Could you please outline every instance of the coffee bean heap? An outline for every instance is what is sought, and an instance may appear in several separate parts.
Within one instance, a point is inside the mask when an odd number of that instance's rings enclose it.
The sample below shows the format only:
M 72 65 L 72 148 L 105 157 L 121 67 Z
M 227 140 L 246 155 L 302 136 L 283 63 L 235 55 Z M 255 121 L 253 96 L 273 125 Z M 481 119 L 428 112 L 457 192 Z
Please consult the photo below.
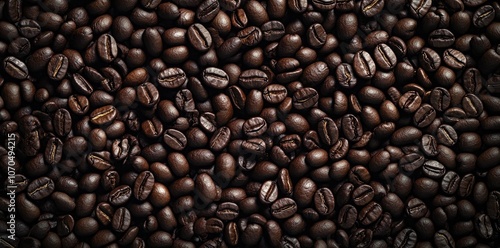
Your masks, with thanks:
M 65 0 L 6 0 L 0 2 L 0 141 L 0 180 L 3 184 L 0 200 L 0 247 L 385 247 L 500 247 L 500 2 L 492 0 L 114 0 L 73 1 Z M 7 229 L 9 169 L 8 138 L 13 135 L 16 141 L 14 165 L 16 192 L 16 239 L 8 239 Z

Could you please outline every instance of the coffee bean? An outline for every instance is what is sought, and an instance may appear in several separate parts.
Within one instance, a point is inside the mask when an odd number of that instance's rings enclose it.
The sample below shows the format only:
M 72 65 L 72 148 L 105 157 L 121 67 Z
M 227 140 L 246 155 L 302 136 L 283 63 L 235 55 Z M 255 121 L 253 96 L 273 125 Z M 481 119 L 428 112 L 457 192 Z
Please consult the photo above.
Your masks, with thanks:
M 239 84 L 243 87 L 247 89 L 258 89 L 263 88 L 269 84 L 269 79 L 267 75 L 263 71 L 255 69 L 251 69 L 242 72 L 239 78 Z
M 336 72 L 336 78 L 340 85 L 345 88 L 353 88 L 357 83 L 357 79 L 354 75 L 351 65 L 346 63 L 343 63 L 337 67 Z
M 227 74 L 223 70 L 213 67 L 208 67 L 210 68 L 206 68 L 203 72 L 203 77 L 205 84 L 206 84 L 211 87 L 217 89 L 223 89 L 227 86 L 229 82 L 229 78 Z
M 410 13 L 415 16 L 415 17 L 420 18 L 424 17 L 428 12 L 431 7 L 432 3 L 432 1 L 426 0 L 412 0 L 410 3 Z
M 125 207 L 121 207 L 116 210 L 112 218 L 112 226 L 115 231 L 120 232 L 125 232 L 130 227 L 131 221 L 131 216 L 130 211 L 126 208 Z
M 69 64 L 69 60 L 68 59 L 65 55 L 61 54 L 56 54 L 49 60 L 47 68 L 47 73 L 51 79 L 56 80 L 58 81 L 63 79 L 66 75 L 68 68 Z
M 483 6 L 476 10 L 473 15 L 472 20 L 473 25 L 478 28 L 486 27 L 488 25 L 493 21 L 495 15 L 495 11 L 493 7 L 490 5 L 483 5 Z
M 420 53 L 419 57 L 419 61 L 424 69 L 425 70 L 431 72 L 436 71 L 439 67 L 441 64 L 441 57 L 433 50 L 429 48 L 423 48 Z
M 274 104 L 280 103 L 285 99 L 287 95 L 287 88 L 279 84 L 269 84 L 263 91 L 263 98 L 268 102 Z
M 140 173 L 135 181 L 133 192 L 135 198 L 140 201 L 144 200 L 148 197 L 151 192 L 152 188 L 154 184 L 154 175 L 149 171 L 144 171 Z
M 445 230 L 440 230 L 436 232 L 434 236 L 434 243 L 436 246 L 445 247 L 455 247 L 455 242 L 453 238 L 449 232 Z
M 446 170 L 443 164 L 442 164 L 437 161 L 433 160 L 429 160 L 425 162 L 422 167 L 423 173 L 427 176 L 431 178 L 435 178 L 436 179 L 440 178 L 444 176 L 446 172 Z
M 90 122 L 96 125 L 103 125 L 108 124 L 114 120 L 117 116 L 117 111 L 115 107 L 111 105 L 107 105 L 99 108 L 91 112 L 90 117 Z
M 377 45 L 374 51 L 374 59 L 378 66 L 385 70 L 389 70 L 394 68 L 395 67 L 397 63 L 397 59 L 396 55 L 392 49 L 386 44 L 382 43 L 382 44 Z
M 267 181 L 262 184 L 262 185 L 259 191 L 259 198 L 263 203 L 270 204 L 277 200 L 278 196 L 278 189 L 277 184 L 273 181 Z
M 186 83 L 188 79 L 184 71 L 180 68 L 174 68 L 169 68 L 162 71 L 158 74 L 157 79 L 158 83 L 163 87 L 171 89 L 173 88 L 177 88 L 181 86 Z
M 371 56 L 368 52 L 364 51 L 359 51 L 354 57 L 353 65 L 354 69 L 359 76 L 364 79 L 368 79 L 373 77 L 376 71 L 376 66 Z
M 15 57 L 11 57 L 4 58 L 3 64 L 4 68 L 8 75 L 9 75 L 14 78 L 19 79 L 24 79 L 28 77 L 29 73 L 28 68 L 25 63 Z
M 261 135 L 267 131 L 267 124 L 265 120 L 263 118 L 259 117 L 255 117 L 248 119 L 243 125 L 243 131 L 247 136 L 252 137 L 257 137 Z
M 414 229 L 406 228 L 399 232 L 394 241 L 395 248 L 396 247 L 413 247 L 416 245 L 417 241 L 417 234 Z
M 309 108 L 313 106 L 318 102 L 319 96 L 318 92 L 313 88 L 312 88 L 306 87 L 308 88 L 303 88 L 295 92 L 293 96 L 293 105 L 295 108 L 300 110 Z
M 47 177 L 41 177 L 36 179 L 29 184 L 27 188 L 27 193 L 30 198 L 34 200 L 40 200 L 45 198 L 52 194 L 54 190 L 55 186 L 53 180 Z
M 449 47 L 454 44 L 455 40 L 455 36 L 454 35 L 450 30 L 446 29 L 437 29 L 432 32 L 429 35 L 428 41 L 430 45 L 434 47 L 439 48 Z
M 408 91 L 399 98 L 399 107 L 404 111 L 408 113 L 412 113 L 414 112 L 420 107 L 422 99 L 416 91 Z
M 449 125 L 444 124 L 440 126 L 437 131 L 437 141 L 442 144 L 449 146 L 453 146 L 457 141 L 458 140 L 458 136 L 454 128 Z
M 192 25 L 188 28 L 187 34 L 189 41 L 193 47 L 199 51 L 203 52 L 208 50 L 212 45 L 212 37 L 209 32 L 202 24 L 197 23 Z
M 108 34 L 104 34 L 99 37 L 97 43 L 97 51 L 99 56 L 104 62 L 108 63 L 112 61 L 117 57 L 118 53 L 118 49 L 116 41 L 113 36 Z
M 271 214 L 276 218 L 281 219 L 285 219 L 291 216 L 296 213 L 297 209 L 297 205 L 295 201 L 293 199 L 289 198 L 280 198 L 271 205 Z
M 278 40 L 285 35 L 285 27 L 282 22 L 275 20 L 273 20 L 262 24 L 261 29 L 263 35 L 263 39 L 267 41 L 274 41 Z
M 227 221 L 233 220 L 237 218 L 239 214 L 239 208 L 237 204 L 230 202 L 226 202 L 219 204 L 216 211 L 216 216 L 222 220 Z
M 130 198 L 132 194 L 132 189 L 127 185 L 120 185 L 114 189 L 110 192 L 108 201 L 113 205 L 117 206 L 122 205 L 127 202 Z
M 321 188 L 316 191 L 316 192 L 314 196 L 314 203 L 315 207 L 320 214 L 324 215 L 328 215 L 333 212 L 335 205 L 335 199 L 333 194 L 330 189 L 326 188 Z

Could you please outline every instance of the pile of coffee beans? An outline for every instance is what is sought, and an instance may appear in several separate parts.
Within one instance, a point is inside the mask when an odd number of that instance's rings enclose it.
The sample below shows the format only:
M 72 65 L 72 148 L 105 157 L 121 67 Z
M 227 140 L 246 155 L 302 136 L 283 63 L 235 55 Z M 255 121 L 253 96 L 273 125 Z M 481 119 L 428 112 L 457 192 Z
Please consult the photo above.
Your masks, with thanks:
M 0 0 L 0 183 L 0 247 L 312 247 L 451 247 L 500 247 L 500 1 L 494 0 L 84 0 Z M 15 238 L 8 233 L 12 203 L 15 207 Z M 16 195 L 8 194 L 14 186 Z

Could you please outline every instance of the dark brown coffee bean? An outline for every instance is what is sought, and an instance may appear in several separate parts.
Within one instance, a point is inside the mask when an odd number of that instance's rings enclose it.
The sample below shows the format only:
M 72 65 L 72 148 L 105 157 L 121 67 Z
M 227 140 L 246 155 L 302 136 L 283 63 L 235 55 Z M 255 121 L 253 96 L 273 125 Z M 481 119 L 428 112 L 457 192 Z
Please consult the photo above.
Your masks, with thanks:
M 457 191 L 459 187 L 460 177 L 457 173 L 453 171 L 448 171 L 444 176 L 441 182 L 441 189 L 442 189 L 444 193 L 451 195 L 452 195 Z
M 408 91 L 399 98 L 399 107 L 404 111 L 408 113 L 412 113 L 416 111 L 420 107 L 422 100 L 419 94 L 415 91 Z
M 343 63 L 337 67 L 336 72 L 336 78 L 340 85 L 345 88 L 353 88 L 357 83 L 357 79 L 354 74 L 353 70 L 350 64 L 344 63 Z
M 238 205 L 232 202 L 226 202 L 219 204 L 216 211 L 216 216 L 222 220 L 227 221 L 233 220 L 237 218 L 239 215 L 239 209 Z
M 428 160 L 423 164 L 422 169 L 425 175 L 431 178 L 437 179 L 442 177 L 445 175 L 446 171 L 445 166 L 439 162 L 434 160 Z
M 432 3 L 432 1 L 428 0 L 412 0 L 410 3 L 410 13 L 416 17 L 419 18 L 421 18 L 425 16 L 431 7 Z
M 363 128 L 358 118 L 355 116 L 351 114 L 346 114 L 342 119 L 342 129 L 345 136 L 347 140 L 355 142 L 360 140 L 363 133 Z
M 334 121 L 330 118 L 326 117 L 327 118 L 322 118 L 318 124 L 318 134 L 321 139 L 322 142 L 327 145 L 330 146 L 334 145 L 338 140 L 339 136 L 339 131 L 337 126 Z
M 339 212 L 338 217 L 338 223 L 342 228 L 347 229 L 353 227 L 357 219 L 358 213 L 357 209 L 352 205 L 347 204 L 342 207 Z
M 314 196 L 314 203 L 315 207 L 318 212 L 319 213 L 323 215 L 327 215 L 331 214 L 334 210 L 335 206 L 335 199 L 333 194 L 330 189 L 326 188 L 321 188 L 316 191 L 316 192 Z
M 55 133 L 58 135 L 62 137 L 67 135 L 71 132 L 72 124 L 72 119 L 70 114 L 68 110 L 64 109 L 59 109 L 55 112 L 53 121 L 54 129 Z
M 285 27 L 282 22 L 276 20 L 272 20 L 263 24 L 261 27 L 261 30 L 263 35 L 263 39 L 267 41 L 274 41 L 278 40 L 284 36 L 285 34 Z
M 251 69 L 242 72 L 239 78 L 239 84 L 243 87 L 247 89 L 259 89 L 263 88 L 269 84 L 269 79 L 266 73 L 260 70 L 255 69 Z
M 271 214 L 276 218 L 281 219 L 285 219 L 295 214 L 297 210 L 297 205 L 295 201 L 293 199 L 289 198 L 280 198 L 271 205 Z
M 392 49 L 387 45 L 383 43 L 378 45 L 377 45 L 374 51 L 374 59 L 378 66 L 385 70 L 389 70 L 394 68 L 395 67 L 397 63 L 397 59 L 396 55 Z
M 263 203 L 270 204 L 277 200 L 278 196 L 278 188 L 276 182 L 272 181 L 265 181 L 260 188 L 259 193 L 259 198 Z
M 107 105 L 99 108 L 91 112 L 90 117 L 90 122 L 96 125 L 104 125 L 109 123 L 115 120 L 117 116 L 117 111 L 115 107 L 111 105 Z
M 443 60 L 445 64 L 453 69 L 462 69 L 466 66 L 467 60 L 464 54 L 461 52 L 457 50 L 450 48 L 443 53 Z
M 49 60 L 47 68 L 47 73 L 49 77 L 50 78 L 54 80 L 62 80 L 66 75 L 69 65 L 69 61 L 68 59 L 65 55 L 61 54 L 56 54 Z
M 431 105 L 427 104 L 422 104 L 419 108 L 414 114 L 413 119 L 414 124 L 418 127 L 425 127 L 429 125 L 433 122 L 436 117 L 436 111 Z
M 113 205 L 117 206 L 125 204 L 130 198 L 132 194 L 132 189 L 127 185 L 121 185 L 113 189 L 109 194 L 109 196 L 108 201 Z
M 116 209 L 112 218 L 112 226 L 115 231 L 119 232 L 123 232 L 127 231 L 130 226 L 131 222 L 131 216 L 130 212 L 127 208 L 123 207 Z
M 287 94 L 287 89 L 283 85 L 277 84 L 272 84 L 263 89 L 263 98 L 268 102 L 274 104 L 280 103 L 286 98 Z
M 212 45 L 212 37 L 208 31 L 202 24 L 197 23 L 192 25 L 188 28 L 187 35 L 189 41 L 193 47 L 199 51 L 203 52 L 208 50 Z
M 472 20 L 473 25 L 478 28 L 486 27 L 488 25 L 493 21 L 495 16 L 495 12 L 494 8 L 490 5 L 483 5 L 483 6 L 476 10 L 473 15 Z
M 449 47 L 454 44 L 455 40 L 455 36 L 454 35 L 450 30 L 446 29 L 436 29 L 429 34 L 428 41 L 431 46 L 438 48 L 442 48 Z
M 154 175 L 149 171 L 142 171 L 138 176 L 135 182 L 133 191 L 134 197 L 138 200 L 142 201 L 146 199 L 149 195 L 151 192 L 152 188 L 154 184 Z
M 48 140 L 44 154 L 44 161 L 50 165 L 54 165 L 60 162 L 62 158 L 62 149 L 63 145 L 62 141 L 58 138 L 57 137 L 53 137 Z
M 312 88 L 306 87 L 308 88 L 303 88 L 295 92 L 293 96 L 293 105 L 295 108 L 300 110 L 309 108 L 313 106 L 318 102 L 319 96 L 318 92 L 313 88 Z
M 353 65 L 355 72 L 356 70 L 357 75 L 364 79 L 369 79 L 373 77 L 376 71 L 376 66 L 374 61 L 371 56 L 368 52 L 362 50 L 362 51 L 357 52 L 355 56 L 354 55 Z
M 229 144 L 231 136 L 231 130 L 227 127 L 221 127 L 215 132 L 209 142 L 209 145 L 211 149 L 218 152 L 221 151 Z
M 114 60 L 118 55 L 118 49 L 116 41 L 112 35 L 106 34 L 102 34 L 99 38 L 97 42 L 97 51 L 99 56 L 104 62 L 108 63 Z
M 438 142 L 447 146 L 453 146 L 458 140 L 458 136 L 454 128 L 449 125 L 443 124 L 438 128 L 437 133 L 437 140 Z
M 169 68 L 164 70 L 158 74 L 157 79 L 158 83 L 163 87 L 172 89 L 173 88 L 177 88 L 181 86 L 186 83 L 188 79 L 184 71 L 180 68 L 174 68 Z
M 481 100 L 475 95 L 469 93 L 464 96 L 462 100 L 462 107 L 465 111 L 468 116 L 472 117 L 476 117 L 480 115 L 483 111 L 483 104 Z
M 55 184 L 54 184 L 53 180 L 47 177 L 41 177 L 36 179 L 29 184 L 27 188 L 27 194 L 31 199 L 36 200 L 40 200 L 45 198 L 52 194 L 55 188 Z
M 24 79 L 28 77 L 29 73 L 28 68 L 25 63 L 15 57 L 11 57 L 4 58 L 3 65 L 3 66 L 8 75 L 9 75 L 14 78 L 19 79 Z

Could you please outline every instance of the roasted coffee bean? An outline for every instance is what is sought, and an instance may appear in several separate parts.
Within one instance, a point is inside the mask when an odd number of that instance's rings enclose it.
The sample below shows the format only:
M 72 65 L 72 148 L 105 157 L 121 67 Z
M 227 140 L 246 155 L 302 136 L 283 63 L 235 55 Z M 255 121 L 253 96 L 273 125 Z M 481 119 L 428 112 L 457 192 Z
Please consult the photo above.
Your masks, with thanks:
M 449 47 L 454 44 L 455 40 L 455 36 L 454 35 L 450 30 L 446 29 L 437 29 L 432 32 L 429 35 L 428 41 L 431 46 L 438 48 L 442 48 Z
M 422 167 L 423 173 L 427 176 L 431 178 L 435 178 L 436 179 L 440 178 L 444 176 L 446 172 L 445 166 L 439 162 L 434 160 L 429 160 L 425 162 Z
M 377 45 L 374 51 L 374 59 L 378 66 L 385 70 L 389 70 L 394 68 L 395 67 L 397 63 L 397 59 L 396 55 L 392 49 L 387 45 L 383 43 L 378 45 Z
M 188 79 L 184 71 L 180 68 L 169 68 L 160 72 L 157 77 L 157 80 L 160 85 L 160 86 L 171 89 L 173 88 L 177 88 L 181 86 L 186 83 Z
M 287 94 L 287 89 L 283 85 L 277 84 L 272 84 L 263 89 L 263 98 L 268 102 L 274 104 L 280 103 L 286 98 Z M 242 94 L 234 94 L 236 99 L 241 99 L 241 97 L 237 97 L 241 95 Z
M 98 108 L 91 112 L 90 117 L 90 122 L 96 125 L 103 125 L 108 124 L 116 119 L 117 115 L 117 110 L 114 106 L 110 105 L 109 105 Z
M 335 205 L 335 199 L 333 194 L 330 189 L 326 188 L 321 188 L 316 191 L 316 192 L 314 196 L 314 203 L 315 207 L 319 214 L 325 215 L 329 215 L 330 214 L 334 211 Z
M 423 48 L 420 53 L 419 57 L 419 61 L 424 69 L 425 70 L 431 72 L 436 71 L 439 67 L 441 64 L 441 57 L 433 50 L 429 48 Z
M 68 110 L 64 109 L 61 108 L 56 111 L 54 115 L 53 126 L 54 124 L 54 130 L 56 134 L 62 137 L 68 135 L 71 131 L 72 123 L 72 119 L 70 114 Z
M 50 79 L 57 80 L 57 81 L 61 80 L 65 77 L 68 70 L 69 65 L 69 61 L 67 57 L 65 55 L 61 54 L 56 54 L 49 60 L 47 68 L 47 73 Z
M 239 214 L 239 208 L 237 204 L 230 202 L 226 202 L 219 204 L 216 211 L 216 216 L 222 220 L 226 221 L 233 220 L 237 218 Z
M 413 247 L 416 245 L 417 241 L 417 232 L 415 232 L 415 230 L 407 228 L 399 232 L 394 241 L 394 246 L 397 247 Z
M 465 55 L 461 52 L 457 50 L 450 48 L 443 53 L 443 62 L 448 66 L 454 69 L 462 69 L 466 66 L 467 60 Z
M 60 162 L 62 158 L 62 151 L 63 143 L 60 139 L 56 137 L 52 137 L 47 141 L 46 148 L 44 154 L 44 161 L 50 165 L 54 165 Z
M 457 141 L 458 140 L 458 136 L 455 130 L 452 126 L 444 124 L 437 129 L 437 141 L 442 144 L 449 146 L 453 146 Z
M 338 82 L 342 87 L 349 88 L 353 88 L 357 83 L 357 79 L 354 74 L 353 70 L 350 64 L 344 63 L 343 63 L 337 67 L 336 72 L 336 78 Z
M 243 87 L 247 89 L 259 89 L 264 87 L 268 85 L 269 83 L 269 79 L 267 75 L 263 71 L 255 69 L 251 69 L 242 72 L 239 78 L 239 84 Z
M 118 55 L 118 49 L 116 41 L 112 35 L 106 34 L 102 34 L 99 38 L 97 42 L 97 52 L 99 56 L 104 62 L 108 63 L 114 60 Z
M 476 10 L 473 15 L 472 20 L 473 25 L 478 28 L 486 27 L 488 25 L 493 21 L 495 16 L 495 12 L 494 8 L 490 5 L 483 5 L 483 6 Z
M 337 126 L 333 120 L 331 118 L 325 117 L 320 120 L 318 124 L 318 134 L 322 142 L 327 145 L 330 146 L 334 145 L 338 140 L 339 136 L 339 131 Z
M 365 51 L 360 51 L 354 56 L 353 65 L 355 71 L 356 71 L 357 75 L 364 79 L 368 79 L 373 77 L 376 71 L 376 66 L 374 61 L 369 53 Z
M 281 219 L 285 219 L 291 216 L 296 213 L 297 209 L 297 205 L 295 201 L 293 199 L 289 198 L 280 198 L 271 205 L 271 214 L 276 218 Z
M 270 204 L 277 200 L 278 196 L 278 189 L 277 184 L 273 181 L 265 181 L 260 188 L 259 193 L 259 198 L 263 203 Z
M 188 28 L 187 35 L 188 39 L 192 46 L 199 51 L 203 52 L 209 50 L 212 45 L 212 37 L 208 30 L 201 24 L 197 23 L 192 25 Z
M 122 205 L 127 202 L 130 198 L 132 194 L 132 189 L 127 185 L 120 185 L 114 189 L 109 193 L 109 197 L 108 201 L 113 205 L 117 206 Z
M 47 177 L 41 177 L 36 179 L 29 184 L 27 188 L 27 194 L 31 199 L 36 200 L 40 200 L 45 198 L 51 195 L 55 188 L 55 184 L 54 184 L 53 180 Z
M 413 119 L 414 124 L 418 127 L 424 127 L 428 126 L 433 122 L 436 117 L 436 111 L 431 105 L 427 104 L 422 104 L 417 110 L 414 114 Z
M 7 73 L 7 74 L 16 79 L 24 79 L 28 77 L 29 73 L 28 68 L 25 63 L 15 57 L 8 57 L 4 59 L 3 64 L 4 69 Z
M 267 131 L 267 125 L 266 121 L 263 118 L 259 117 L 255 117 L 248 119 L 243 125 L 243 132 L 249 137 L 257 137 L 261 135 Z
M 222 89 L 226 88 L 229 83 L 229 76 L 223 70 L 213 67 L 209 67 L 204 70 L 202 75 L 204 80 L 205 84 L 213 88 L 218 89 Z
M 152 188 L 154 184 L 154 175 L 149 171 L 142 171 L 138 176 L 136 180 L 134 185 L 133 192 L 135 198 L 140 201 L 144 200 L 148 197 L 151 192 Z
M 450 105 L 451 101 L 451 97 L 449 92 L 444 88 L 440 87 L 436 87 L 431 91 L 430 98 L 430 102 L 431 104 L 434 108 L 435 109 L 439 111 L 443 111 L 447 109 Z
M 293 98 L 293 105 L 295 108 L 300 110 L 305 109 L 312 107 L 318 102 L 319 96 L 318 92 L 313 88 L 306 87 L 308 88 L 304 88 L 300 89 L 294 93 Z
M 346 114 L 342 119 L 342 129 L 345 136 L 347 140 L 357 142 L 355 141 L 359 141 L 363 133 L 363 128 L 358 118 L 355 116 L 351 114 Z
M 112 226 L 115 231 L 119 232 L 123 232 L 127 231 L 130 226 L 131 222 L 131 216 L 130 212 L 127 208 L 123 207 L 116 209 L 112 218 Z
M 408 91 L 399 98 L 399 107 L 404 111 L 408 113 L 412 113 L 416 111 L 420 107 L 422 99 L 416 91 Z

